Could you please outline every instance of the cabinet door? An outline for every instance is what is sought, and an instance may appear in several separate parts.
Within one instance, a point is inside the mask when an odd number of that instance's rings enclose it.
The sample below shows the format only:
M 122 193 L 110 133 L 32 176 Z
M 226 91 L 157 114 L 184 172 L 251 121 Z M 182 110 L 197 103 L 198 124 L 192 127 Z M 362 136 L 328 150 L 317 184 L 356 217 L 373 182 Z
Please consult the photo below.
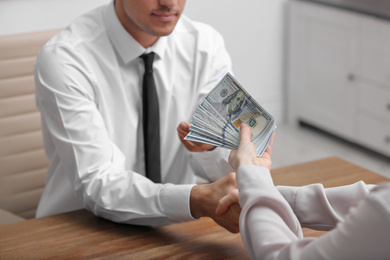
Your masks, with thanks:
M 355 135 L 356 126 L 354 106 L 355 100 L 353 87 L 354 75 L 352 74 L 355 54 L 354 56 L 356 42 L 357 18 L 352 14 L 319 5 L 300 2 L 293 2 L 299 6 L 292 8 L 290 15 L 293 20 L 291 33 L 297 33 L 293 37 L 293 41 L 289 44 L 293 45 L 290 64 L 290 75 L 294 74 L 291 81 L 293 91 L 298 91 L 293 95 L 295 99 L 292 109 L 297 109 L 298 118 L 327 130 L 346 137 Z
M 358 115 L 357 137 L 359 142 L 370 148 L 390 156 L 390 63 L 390 22 L 372 17 L 367 17 L 359 21 L 359 40 L 357 46 L 358 55 L 357 58 L 357 93 L 358 97 L 356 107 Z
M 359 76 L 359 81 L 363 81 L 376 86 L 390 90 L 390 25 L 389 21 L 379 19 L 372 17 L 364 17 L 359 20 L 358 38 L 357 45 L 357 63 L 356 71 Z

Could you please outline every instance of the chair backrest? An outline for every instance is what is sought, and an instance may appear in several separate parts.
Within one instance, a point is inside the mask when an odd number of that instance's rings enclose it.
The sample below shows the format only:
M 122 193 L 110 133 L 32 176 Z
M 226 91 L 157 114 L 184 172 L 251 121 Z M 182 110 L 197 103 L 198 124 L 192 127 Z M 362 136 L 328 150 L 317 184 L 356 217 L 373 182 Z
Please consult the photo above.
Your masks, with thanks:
M 40 116 L 35 104 L 35 88 L 33 72 L 33 66 L 40 48 L 59 30 L 51 30 L 22 34 L 0 36 L 0 208 L 25 218 L 33 218 L 45 184 L 45 179 L 48 161 L 44 153 Z

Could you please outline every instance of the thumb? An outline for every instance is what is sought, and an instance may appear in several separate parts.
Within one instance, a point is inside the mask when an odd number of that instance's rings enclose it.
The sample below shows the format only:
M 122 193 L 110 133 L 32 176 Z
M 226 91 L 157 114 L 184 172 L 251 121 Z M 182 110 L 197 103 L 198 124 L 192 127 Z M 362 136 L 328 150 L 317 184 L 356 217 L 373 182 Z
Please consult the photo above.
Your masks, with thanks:
M 240 127 L 240 144 L 242 143 L 246 143 L 251 142 L 251 129 L 248 125 L 244 124 L 241 124 Z
M 221 198 L 215 211 L 215 212 L 217 215 L 221 215 L 227 211 L 229 207 L 233 205 L 235 203 L 239 203 L 239 193 L 238 189 L 235 189 L 233 190 L 222 198 Z
M 186 122 L 183 121 L 179 124 L 178 129 L 179 129 L 183 131 L 188 131 L 190 127 L 190 124 Z

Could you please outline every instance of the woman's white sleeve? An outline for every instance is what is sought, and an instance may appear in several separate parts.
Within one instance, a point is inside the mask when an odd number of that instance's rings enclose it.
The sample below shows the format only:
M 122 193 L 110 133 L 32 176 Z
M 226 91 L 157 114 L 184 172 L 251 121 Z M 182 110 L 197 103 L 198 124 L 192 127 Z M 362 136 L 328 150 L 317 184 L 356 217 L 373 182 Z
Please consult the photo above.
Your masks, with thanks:
M 390 184 L 377 187 L 374 192 L 368 193 L 373 186 L 367 186 L 362 183 L 338 188 L 326 189 L 318 185 L 312 185 L 300 188 L 282 188 L 282 194 L 274 185 L 268 169 L 256 166 L 246 165 L 240 167 L 237 171 L 237 181 L 240 192 L 239 199 L 242 210 L 240 217 L 240 230 L 242 238 L 249 255 L 253 259 L 389 259 L 388 241 L 390 241 Z M 300 221 L 304 220 L 312 226 L 324 229 L 330 228 L 338 221 L 336 228 L 319 238 L 303 238 Z

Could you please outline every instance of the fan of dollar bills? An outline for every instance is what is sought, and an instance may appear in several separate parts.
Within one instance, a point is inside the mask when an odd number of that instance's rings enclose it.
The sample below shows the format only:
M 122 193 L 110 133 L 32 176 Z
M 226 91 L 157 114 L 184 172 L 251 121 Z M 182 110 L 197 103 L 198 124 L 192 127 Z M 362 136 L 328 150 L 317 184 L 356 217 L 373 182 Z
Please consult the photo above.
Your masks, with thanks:
M 262 155 L 268 145 L 276 126 L 273 116 L 257 103 L 229 72 L 221 80 L 200 103 L 193 115 L 189 134 L 185 138 L 185 140 L 194 141 L 208 144 L 233 150 L 238 149 L 240 125 L 244 123 L 251 127 L 252 131 L 252 135 L 251 139 L 256 148 L 258 156 Z

